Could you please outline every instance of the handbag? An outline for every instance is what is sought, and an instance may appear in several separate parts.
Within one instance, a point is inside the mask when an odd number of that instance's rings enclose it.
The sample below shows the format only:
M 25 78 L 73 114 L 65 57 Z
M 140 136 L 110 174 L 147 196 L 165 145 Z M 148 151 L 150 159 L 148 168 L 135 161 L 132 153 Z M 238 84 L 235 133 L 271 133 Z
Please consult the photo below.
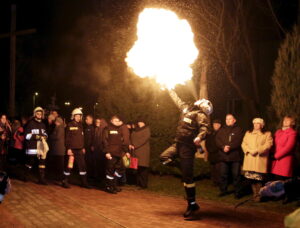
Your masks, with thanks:
M 138 158 L 136 157 L 130 157 L 130 163 L 129 168 L 137 170 L 138 168 Z
M 137 170 L 138 168 L 138 158 L 134 155 L 134 151 L 133 149 L 131 154 L 133 155 L 130 157 L 130 163 L 129 168 Z

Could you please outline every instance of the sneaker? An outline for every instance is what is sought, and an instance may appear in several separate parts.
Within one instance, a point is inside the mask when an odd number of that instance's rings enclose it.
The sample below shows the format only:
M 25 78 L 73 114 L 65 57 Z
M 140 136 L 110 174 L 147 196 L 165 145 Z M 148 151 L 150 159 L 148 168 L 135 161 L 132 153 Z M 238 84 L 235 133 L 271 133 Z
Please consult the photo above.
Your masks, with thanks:
M 196 203 L 194 204 L 189 204 L 184 214 L 182 215 L 186 218 L 192 216 L 194 213 L 195 212 L 199 210 L 200 208 L 198 204 Z

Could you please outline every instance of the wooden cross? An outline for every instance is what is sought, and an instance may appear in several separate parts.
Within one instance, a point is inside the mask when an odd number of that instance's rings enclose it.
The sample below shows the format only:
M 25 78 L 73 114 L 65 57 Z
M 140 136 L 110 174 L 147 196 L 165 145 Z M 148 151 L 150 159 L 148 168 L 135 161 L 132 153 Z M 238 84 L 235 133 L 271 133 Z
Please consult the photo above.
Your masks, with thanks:
M 16 38 L 18 35 L 22 35 L 31 34 L 36 32 L 36 29 L 30 29 L 18 31 L 16 31 L 16 5 L 12 5 L 11 8 L 11 29 L 10 33 L 0 34 L 0 38 L 10 38 L 10 73 L 9 94 L 9 115 L 12 117 L 16 116 L 15 115 L 15 87 L 16 75 L 15 77 L 16 71 Z

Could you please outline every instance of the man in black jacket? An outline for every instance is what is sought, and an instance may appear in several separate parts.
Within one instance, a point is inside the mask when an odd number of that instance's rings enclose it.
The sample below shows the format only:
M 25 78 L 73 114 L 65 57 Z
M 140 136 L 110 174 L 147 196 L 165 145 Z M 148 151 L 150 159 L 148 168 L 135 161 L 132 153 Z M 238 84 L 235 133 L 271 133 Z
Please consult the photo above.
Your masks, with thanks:
M 209 133 L 205 142 L 206 148 L 208 152 L 208 160 L 210 164 L 210 169 L 211 179 L 215 185 L 219 186 L 219 175 L 220 177 L 219 170 L 219 148 L 217 147 L 215 139 L 217 134 L 221 127 L 221 120 L 217 119 L 214 119 L 212 123 L 212 131 L 210 134 Z
M 220 192 L 219 196 L 221 197 L 230 193 L 227 190 L 229 182 L 230 176 L 232 176 L 233 184 L 236 192 L 236 190 L 240 175 L 240 170 L 242 158 L 241 144 L 243 139 L 244 134 L 241 128 L 237 126 L 235 117 L 231 114 L 226 114 L 226 126 L 222 127 L 218 132 L 216 136 L 216 143 L 219 150 L 220 172 Z
M 78 167 L 81 180 L 82 187 L 89 188 L 91 187 L 88 184 L 86 176 L 87 172 L 86 171 L 85 156 L 84 139 L 84 135 L 82 121 L 82 113 L 81 109 L 77 108 L 72 111 L 72 121 L 67 124 L 66 131 L 66 140 L 65 140 L 67 152 L 67 157 L 68 157 L 64 173 L 64 178 L 62 186 L 66 188 L 70 188 L 68 181 L 68 177 L 70 176 L 70 172 L 73 167 L 73 162 L 76 161 Z
M 95 128 L 93 124 L 93 118 L 91 115 L 87 115 L 85 118 L 84 135 L 84 146 L 86 151 L 85 155 L 85 159 L 87 167 L 87 174 L 89 178 L 95 178 L 96 176 L 96 160 L 94 144 L 95 130 Z
M 117 188 L 117 180 L 121 178 L 124 173 L 124 167 L 122 157 L 125 153 L 128 158 L 130 158 L 130 154 L 128 152 L 129 144 L 129 140 L 127 140 L 128 136 L 124 132 L 122 126 L 123 124 L 119 117 L 113 116 L 110 121 L 108 125 L 104 130 L 103 135 L 104 151 L 106 158 L 106 191 L 109 193 L 115 194 L 122 189 Z
M 38 107 L 34 109 L 34 115 L 32 119 L 30 120 L 26 126 L 24 136 L 25 134 L 26 156 L 26 174 L 31 170 L 33 166 L 37 159 L 38 159 L 39 174 L 39 184 L 47 185 L 45 184 L 47 184 L 45 180 L 45 167 L 46 169 L 45 161 L 45 157 L 39 156 L 38 155 L 38 142 L 40 142 L 48 137 L 46 132 L 46 128 L 44 123 L 42 121 L 44 114 L 44 110 L 40 107 Z M 26 177 L 27 175 L 25 175 L 25 179 Z

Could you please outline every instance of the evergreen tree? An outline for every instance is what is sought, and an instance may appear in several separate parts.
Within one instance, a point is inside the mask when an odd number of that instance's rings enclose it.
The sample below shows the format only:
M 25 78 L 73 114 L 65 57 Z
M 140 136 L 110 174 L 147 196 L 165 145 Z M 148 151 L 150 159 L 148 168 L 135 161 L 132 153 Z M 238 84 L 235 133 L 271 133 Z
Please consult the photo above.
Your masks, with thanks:
M 275 69 L 273 74 L 272 81 L 273 87 L 271 97 L 271 103 L 277 118 L 280 120 L 286 115 L 291 115 L 298 118 L 300 115 L 300 26 L 295 26 L 292 32 L 287 35 L 285 40 L 280 47 L 278 57 L 275 64 Z M 297 119 L 297 124 L 299 127 L 299 118 Z

